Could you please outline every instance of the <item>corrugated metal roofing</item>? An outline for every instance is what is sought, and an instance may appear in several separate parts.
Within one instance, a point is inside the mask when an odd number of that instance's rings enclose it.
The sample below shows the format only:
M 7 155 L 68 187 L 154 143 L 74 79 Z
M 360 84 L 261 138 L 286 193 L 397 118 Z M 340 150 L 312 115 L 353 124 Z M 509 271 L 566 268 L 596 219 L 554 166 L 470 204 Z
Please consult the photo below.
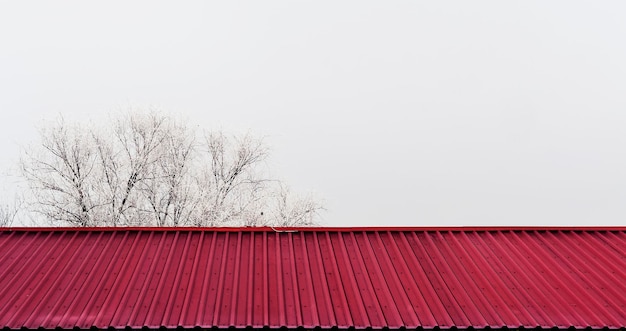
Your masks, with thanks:
M 10 229 L 0 231 L 0 328 L 154 328 L 231 327 L 411 328 L 560 327 L 623 328 L 626 324 L 626 234 L 625 229 L 385 229 L 293 229 L 287 232 L 275 232 L 270 228 L 246 229 Z

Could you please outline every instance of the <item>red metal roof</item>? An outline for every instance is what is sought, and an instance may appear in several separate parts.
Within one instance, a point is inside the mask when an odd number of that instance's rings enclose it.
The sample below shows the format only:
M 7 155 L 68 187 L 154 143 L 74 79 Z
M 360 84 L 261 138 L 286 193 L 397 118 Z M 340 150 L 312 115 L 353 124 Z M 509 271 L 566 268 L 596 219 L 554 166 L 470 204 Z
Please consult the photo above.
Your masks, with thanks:
M 36 229 L 0 230 L 0 328 L 154 328 L 231 327 L 411 328 L 560 327 L 625 328 L 626 322 L 626 228 L 429 228 L 342 228 L 288 229 L 255 228 L 241 229 L 154 228 Z

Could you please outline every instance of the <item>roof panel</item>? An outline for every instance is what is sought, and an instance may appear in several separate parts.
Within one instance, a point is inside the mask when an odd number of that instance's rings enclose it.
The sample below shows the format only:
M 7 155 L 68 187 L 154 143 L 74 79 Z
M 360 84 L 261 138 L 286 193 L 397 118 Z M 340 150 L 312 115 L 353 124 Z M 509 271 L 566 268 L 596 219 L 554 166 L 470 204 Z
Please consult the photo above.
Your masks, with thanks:
M 370 228 L 346 229 L 321 228 L 307 229 L 213 229 L 107 228 L 85 229 L 60 228 L 32 229 L 0 230 L 0 328 L 156 328 L 231 327 L 409 328 L 526 327 L 625 328 L 626 321 L 626 230 L 621 228 L 466 228 Z

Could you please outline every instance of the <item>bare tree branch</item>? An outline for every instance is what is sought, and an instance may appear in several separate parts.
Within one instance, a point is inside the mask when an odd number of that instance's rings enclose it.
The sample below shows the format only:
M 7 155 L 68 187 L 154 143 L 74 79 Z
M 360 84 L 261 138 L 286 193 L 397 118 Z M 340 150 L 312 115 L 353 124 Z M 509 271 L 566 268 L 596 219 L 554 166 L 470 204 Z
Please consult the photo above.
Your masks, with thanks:
M 207 226 L 312 225 L 322 207 L 318 201 L 310 197 L 303 198 L 292 195 L 281 182 L 265 175 L 264 166 L 270 153 L 264 141 L 250 135 L 230 136 L 220 132 L 205 132 L 203 139 L 197 139 L 197 133 L 182 122 L 153 110 L 142 112 L 132 110 L 113 119 L 110 126 L 67 125 L 62 119 L 41 131 L 41 144 L 27 149 L 21 161 L 22 174 L 30 186 L 29 205 L 32 211 L 44 216 L 49 224 L 69 224 L 77 226 L 105 225 L 110 226 L 146 225 L 161 226 Z
M 0 227 L 8 227 L 13 225 L 18 214 L 22 208 L 23 202 L 22 198 L 20 196 L 16 196 L 13 202 L 9 204 L 10 203 L 4 204 L 0 204 Z

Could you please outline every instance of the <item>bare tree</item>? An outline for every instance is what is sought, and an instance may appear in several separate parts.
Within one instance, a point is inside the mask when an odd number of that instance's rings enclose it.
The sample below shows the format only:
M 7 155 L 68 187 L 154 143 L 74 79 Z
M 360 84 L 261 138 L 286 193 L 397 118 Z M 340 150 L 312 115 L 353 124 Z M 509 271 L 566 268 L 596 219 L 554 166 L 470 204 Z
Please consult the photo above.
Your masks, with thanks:
M 194 225 L 213 226 L 219 224 L 237 224 L 248 225 L 260 211 L 260 200 L 267 199 L 267 183 L 272 181 L 258 174 L 260 166 L 266 159 L 268 155 L 268 150 L 261 140 L 255 139 L 248 135 L 241 138 L 230 138 L 219 132 L 206 134 L 202 160 L 206 160 L 201 167 L 201 176 L 197 177 L 200 190 L 200 202 L 197 212 L 194 216 Z
M 316 224 L 316 219 L 319 215 L 320 211 L 324 210 L 323 204 L 311 195 L 299 196 L 293 194 L 287 186 L 281 183 L 278 186 L 277 198 L 276 203 L 271 211 L 271 223 L 277 226 L 287 227 L 298 226 L 310 226 Z
M 163 131 L 163 140 L 159 139 L 158 158 L 147 164 L 147 171 L 149 175 L 140 182 L 139 190 L 148 204 L 143 206 L 143 211 L 153 216 L 156 226 L 172 226 L 187 225 L 193 209 L 196 205 L 194 197 L 196 193 L 192 176 L 192 169 L 195 150 L 195 138 L 186 127 L 175 123 L 166 123 L 167 127 Z
M 164 167 L 176 167 L 168 157 L 174 153 L 180 153 L 179 146 L 167 145 L 176 138 L 170 119 L 156 113 L 141 114 L 129 113 L 115 121 L 111 132 L 93 134 L 93 140 L 97 148 L 101 178 L 106 185 L 103 186 L 103 193 L 108 209 L 106 217 L 112 225 L 139 225 L 153 222 L 162 226 L 163 211 L 160 205 L 161 184 L 167 183 L 166 175 L 159 171 Z
M 22 200 L 20 196 L 16 196 L 13 203 L 0 204 L 0 227 L 5 227 L 12 226 L 17 216 L 20 211 L 22 204 Z
M 85 132 L 79 128 L 66 125 L 62 118 L 58 122 L 41 131 L 41 147 L 27 150 L 21 163 L 22 172 L 33 193 L 30 205 L 34 207 L 34 211 L 45 215 L 50 221 L 67 223 L 79 226 L 94 226 L 98 221 L 93 219 L 92 214 L 93 209 L 98 207 L 98 202 L 93 199 L 92 195 L 95 183 L 93 173 L 95 161 L 95 153 L 86 141 Z
M 110 126 L 67 125 L 62 119 L 41 131 L 41 145 L 29 148 L 24 154 L 21 164 L 22 173 L 30 188 L 30 205 L 32 210 L 42 215 L 52 224 L 69 224 L 77 226 L 107 225 L 112 226 L 146 225 L 163 226 L 250 226 L 274 224 L 279 225 L 312 225 L 322 207 L 318 200 L 293 197 L 281 182 L 268 177 L 263 169 L 269 153 L 264 141 L 248 135 L 239 137 L 226 135 L 221 132 L 204 132 L 203 139 L 197 139 L 197 132 L 182 123 L 155 111 L 145 112 L 131 111 L 115 118 Z

